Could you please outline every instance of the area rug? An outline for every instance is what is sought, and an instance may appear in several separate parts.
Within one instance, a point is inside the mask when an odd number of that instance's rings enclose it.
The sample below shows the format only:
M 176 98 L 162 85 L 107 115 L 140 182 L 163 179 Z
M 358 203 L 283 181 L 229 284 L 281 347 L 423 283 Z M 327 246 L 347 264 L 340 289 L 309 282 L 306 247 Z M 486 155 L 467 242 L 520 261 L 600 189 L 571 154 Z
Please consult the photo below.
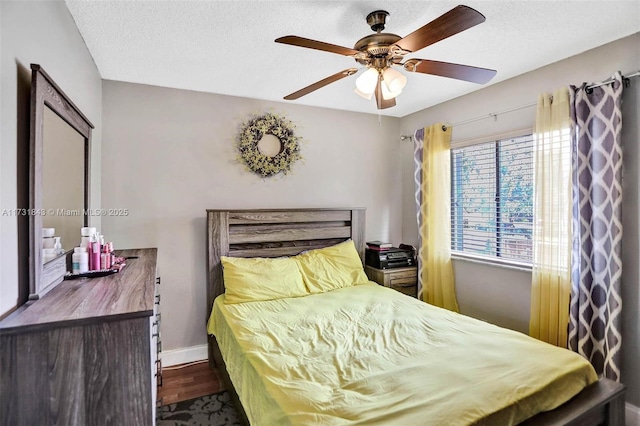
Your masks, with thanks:
M 194 426 L 224 426 L 241 425 L 232 402 L 227 391 L 223 391 L 218 393 L 189 400 L 163 406 L 159 409 L 157 426 L 181 426 L 185 425 Z

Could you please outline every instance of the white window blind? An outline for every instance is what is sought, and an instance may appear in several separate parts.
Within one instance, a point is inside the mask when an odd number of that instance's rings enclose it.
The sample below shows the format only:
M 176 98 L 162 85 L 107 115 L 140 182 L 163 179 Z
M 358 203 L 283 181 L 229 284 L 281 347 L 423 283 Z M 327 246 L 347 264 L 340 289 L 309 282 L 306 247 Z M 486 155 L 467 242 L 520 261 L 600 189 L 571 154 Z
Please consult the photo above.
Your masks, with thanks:
M 452 252 L 456 252 L 530 264 L 532 260 L 533 204 L 533 136 L 530 134 L 451 150 L 451 232 Z

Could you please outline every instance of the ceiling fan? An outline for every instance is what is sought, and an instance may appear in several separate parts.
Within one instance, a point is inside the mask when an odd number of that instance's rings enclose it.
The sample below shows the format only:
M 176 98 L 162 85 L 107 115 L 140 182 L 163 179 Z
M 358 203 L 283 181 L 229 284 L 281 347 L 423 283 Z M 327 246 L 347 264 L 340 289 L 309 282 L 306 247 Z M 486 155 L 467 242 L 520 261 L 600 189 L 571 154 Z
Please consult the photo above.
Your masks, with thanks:
M 482 84 L 491 80 L 496 74 L 495 70 L 445 62 L 414 58 L 407 59 L 403 63 L 404 56 L 461 32 L 485 21 L 485 17 L 477 11 L 464 5 L 459 5 L 403 38 L 397 35 L 383 32 L 389 13 L 383 10 L 377 10 L 369 14 L 366 19 L 367 23 L 375 33 L 364 37 L 357 41 L 353 49 L 292 35 L 277 38 L 275 42 L 324 51 L 351 57 L 368 69 L 357 79 L 355 92 L 366 99 L 371 99 L 374 93 L 378 110 L 396 106 L 395 97 L 400 94 L 406 83 L 406 77 L 391 66 L 401 66 L 407 71 L 442 76 Z M 358 68 L 348 68 L 299 90 L 284 97 L 285 100 L 295 100 L 338 80 L 358 73 Z

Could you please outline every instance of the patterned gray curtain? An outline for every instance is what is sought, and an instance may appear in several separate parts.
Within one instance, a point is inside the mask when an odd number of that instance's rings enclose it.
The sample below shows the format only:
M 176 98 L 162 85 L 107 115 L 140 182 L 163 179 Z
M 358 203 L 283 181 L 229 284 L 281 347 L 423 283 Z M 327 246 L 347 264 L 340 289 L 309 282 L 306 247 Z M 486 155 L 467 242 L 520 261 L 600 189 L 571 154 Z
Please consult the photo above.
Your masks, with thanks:
M 599 375 L 618 381 L 620 380 L 621 342 L 621 241 L 622 235 L 621 212 L 622 163 L 621 130 L 622 123 L 621 104 L 623 86 L 622 75 L 618 72 L 613 77 L 614 83 L 590 89 L 585 85 L 570 88 L 572 119 L 575 125 L 572 146 L 573 223 L 572 284 L 570 308 L 569 347 L 583 356 L 591 362 Z

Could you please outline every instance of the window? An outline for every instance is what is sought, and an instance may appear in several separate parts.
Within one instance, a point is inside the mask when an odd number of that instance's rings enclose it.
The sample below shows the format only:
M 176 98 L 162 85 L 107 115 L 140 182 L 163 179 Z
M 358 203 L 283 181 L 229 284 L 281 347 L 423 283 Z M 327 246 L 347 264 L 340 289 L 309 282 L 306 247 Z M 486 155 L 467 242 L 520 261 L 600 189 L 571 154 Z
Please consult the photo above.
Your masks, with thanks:
M 451 149 L 451 235 L 452 251 L 462 254 L 477 255 L 508 261 L 530 264 L 532 260 L 533 208 L 533 135 L 528 135 L 470 146 Z

